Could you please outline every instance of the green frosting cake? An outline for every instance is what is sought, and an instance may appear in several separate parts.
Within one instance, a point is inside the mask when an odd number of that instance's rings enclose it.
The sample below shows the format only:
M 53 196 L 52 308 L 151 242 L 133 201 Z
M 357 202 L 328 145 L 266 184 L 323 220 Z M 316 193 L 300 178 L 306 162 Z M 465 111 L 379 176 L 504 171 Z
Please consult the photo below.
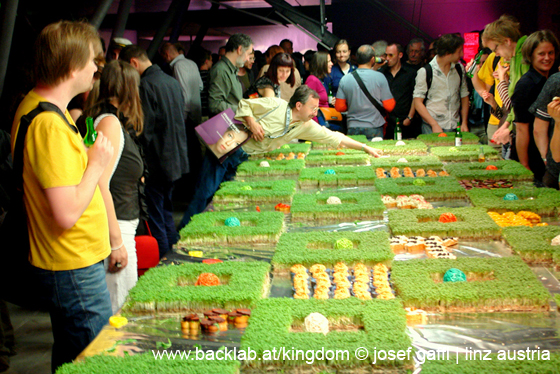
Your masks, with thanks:
M 371 167 L 363 166 L 350 167 L 348 166 L 337 166 L 326 168 L 322 167 L 312 168 L 307 168 L 303 169 L 299 177 L 298 182 L 300 188 L 313 188 L 336 187 L 370 186 L 374 184 L 375 176 L 375 171 Z M 334 171 L 334 174 L 328 171 L 330 170 Z
M 560 205 L 560 191 L 548 188 L 537 188 L 531 187 L 529 188 L 497 189 L 470 189 L 467 193 L 474 206 L 486 208 L 488 210 L 503 213 L 509 211 L 517 212 L 527 210 L 542 216 L 558 216 Z M 512 194 L 516 198 L 511 198 Z
M 524 180 L 529 181 L 533 181 L 533 173 L 518 162 L 511 160 L 497 160 L 495 161 L 479 163 L 461 163 L 447 164 L 445 167 L 446 171 L 451 175 L 459 179 L 480 179 L 484 180 L 489 179 L 504 179 L 520 181 Z M 496 166 L 498 170 L 485 170 L 490 165 Z
M 220 189 L 215 194 L 213 200 L 215 208 L 223 208 L 231 206 L 244 206 L 256 204 L 266 204 L 264 203 L 274 204 L 281 203 L 290 204 L 296 189 L 296 181 L 287 179 L 279 180 L 251 182 L 246 182 L 234 181 L 224 182 L 220 185 Z

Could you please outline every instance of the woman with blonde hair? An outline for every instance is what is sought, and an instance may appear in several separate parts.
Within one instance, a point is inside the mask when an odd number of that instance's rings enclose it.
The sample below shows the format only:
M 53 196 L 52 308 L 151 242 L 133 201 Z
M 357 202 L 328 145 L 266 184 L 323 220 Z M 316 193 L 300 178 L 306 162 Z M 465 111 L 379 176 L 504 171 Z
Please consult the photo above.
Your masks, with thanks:
M 143 115 L 139 93 L 140 75 L 130 64 L 116 59 L 105 66 L 99 82 L 99 92 L 96 103 L 84 110 L 84 115 L 93 118 L 96 130 L 101 131 L 111 142 L 115 149 L 111 161 L 105 170 L 100 180 L 99 185 L 106 207 L 108 218 L 111 249 L 111 255 L 105 260 L 106 278 L 114 314 L 122 307 L 129 290 L 137 283 L 137 262 L 135 242 L 135 235 L 139 220 L 141 208 L 139 189 L 144 171 L 144 165 L 140 150 L 132 137 L 142 132 L 143 126 Z

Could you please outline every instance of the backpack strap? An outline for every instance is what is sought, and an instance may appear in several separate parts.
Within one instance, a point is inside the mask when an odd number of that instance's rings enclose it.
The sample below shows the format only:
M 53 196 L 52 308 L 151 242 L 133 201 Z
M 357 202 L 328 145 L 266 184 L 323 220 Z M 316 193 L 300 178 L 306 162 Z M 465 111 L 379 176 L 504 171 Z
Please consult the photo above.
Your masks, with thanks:
M 427 90 L 426 95 L 426 99 L 427 101 L 429 89 L 430 90 L 433 78 L 433 71 L 432 67 L 429 63 L 423 66 L 426 72 L 426 81 L 428 89 Z M 455 68 L 458 74 L 460 79 L 459 84 L 459 98 L 461 98 L 461 87 L 463 79 L 463 72 L 459 63 L 457 63 L 456 65 L 455 63 Z
M 23 152 L 26 134 L 31 123 L 37 115 L 45 111 L 57 112 L 64 120 L 74 133 L 78 133 L 78 129 L 68 121 L 66 117 L 57 106 L 49 102 L 40 102 L 37 107 L 25 115 L 21 117 L 14 148 L 13 167 L 16 188 L 23 193 Z

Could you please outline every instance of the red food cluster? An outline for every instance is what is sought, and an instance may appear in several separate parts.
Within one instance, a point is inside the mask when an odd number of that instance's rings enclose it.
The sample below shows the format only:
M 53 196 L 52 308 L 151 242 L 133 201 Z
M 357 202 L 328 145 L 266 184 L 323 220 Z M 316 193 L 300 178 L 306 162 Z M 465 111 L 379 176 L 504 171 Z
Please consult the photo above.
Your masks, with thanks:
M 344 155 L 346 154 L 343 152 L 337 152 L 336 154 L 337 156 Z
M 437 136 L 440 137 L 447 137 L 447 134 L 445 133 L 441 133 Z
M 455 215 L 451 213 L 445 213 L 441 214 L 438 221 L 442 223 L 457 222 L 457 219 Z
M 498 170 L 498 168 L 496 166 L 492 165 L 488 165 L 486 168 L 486 170 Z
M 203 273 L 199 275 L 195 284 L 195 286 L 215 286 L 220 285 L 220 281 L 218 277 L 215 274 L 211 273 Z
M 289 213 L 290 211 L 290 205 L 285 204 L 281 203 L 280 203 L 276 205 L 275 208 L 276 211 L 280 211 L 285 213 Z

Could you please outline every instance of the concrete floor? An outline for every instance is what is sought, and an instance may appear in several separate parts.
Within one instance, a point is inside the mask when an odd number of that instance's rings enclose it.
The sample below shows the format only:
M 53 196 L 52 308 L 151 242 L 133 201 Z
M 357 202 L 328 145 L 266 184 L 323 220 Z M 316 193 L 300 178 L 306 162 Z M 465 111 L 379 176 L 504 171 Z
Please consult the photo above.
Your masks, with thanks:
M 3 372 L 6 374 L 51 374 L 51 351 L 53 340 L 50 318 L 47 312 L 28 310 L 8 303 L 8 307 L 15 335 L 16 343 L 15 348 L 17 355 L 10 357 L 11 361 L 10 370 Z

